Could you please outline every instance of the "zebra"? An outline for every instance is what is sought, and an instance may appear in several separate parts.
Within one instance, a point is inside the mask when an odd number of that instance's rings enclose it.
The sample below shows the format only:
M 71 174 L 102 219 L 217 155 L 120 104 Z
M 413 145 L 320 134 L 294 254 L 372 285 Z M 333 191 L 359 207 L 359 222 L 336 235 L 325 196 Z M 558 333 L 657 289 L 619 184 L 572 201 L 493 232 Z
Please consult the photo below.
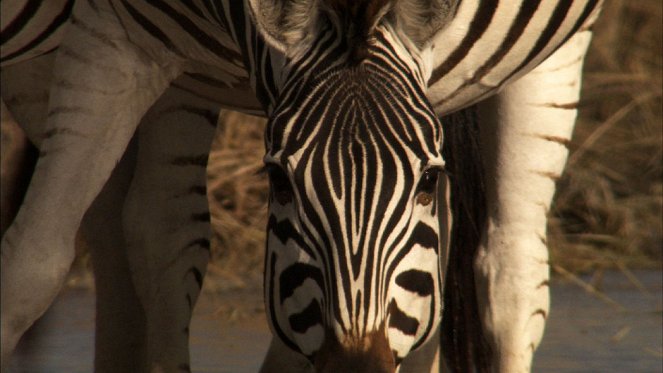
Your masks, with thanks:
M 587 1 L 462 2 L 370 1 L 353 5 L 342 2 L 253 1 L 242 4 L 235 2 L 93 2 L 75 4 L 72 25 L 58 52 L 47 130 L 35 176 L 21 211 L 3 239 L 3 363 L 19 335 L 44 309 L 61 282 L 70 257 L 75 228 L 123 154 L 142 115 L 174 79 L 192 77 L 223 87 L 229 100 L 252 89 L 270 121 L 266 138 L 268 169 L 272 185 L 267 255 L 278 247 L 300 254 L 287 267 L 272 256 L 267 256 L 266 287 L 269 318 L 277 342 L 306 355 L 321 372 L 343 361 L 361 363 L 380 355 L 383 371 L 392 371 L 402 358 L 432 337 L 442 311 L 442 271 L 439 235 L 430 217 L 438 219 L 438 200 L 430 193 L 419 193 L 420 180 L 435 180 L 443 170 L 441 126 L 435 117 L 476 104 L 481 126 L 479 134 L 486 175 L 486 224 L 477 227 L 481 242 L 472 266 L 476 288 L 477 315 L 487 343 L 489 366 L 496 371 L 528 371 L 548 313 L 548 272 L 544 221 L 554 189 L 554 180 L 563 168 L 576 111 L 581 63 L 602 1 Z M 435 233 L 411 235 L 413 231 L 388 232 L 382 227 L 360 227 L 383 232 L 379 239 L 403 244 L 411 237 L 423 237 L 407 252 L 422 253 L 424 247 L 438 246 L 434 261 L 405 255 L 389 265 L 411 265 L 430 275 L 432 280 L 395 282 L 386 292 L 407 319 L 366 288 L 359 298 L 346 295 L 359 287 L 347 279 L 361 262 L 337 264 L 341 249 L 329 257 L 329 248 L 354 242 L 362 207 L 351 199 L 335 203 L 346 188 L 356 188 L 359 175 L 346 174 L 348 168 L 368 172 L 362 163 L 329 165 L 334 156 L 323 159 L 296 150 L 285 164 L 281 157 L 290 144 L 310 139 L 323 130 L 313 119 L 329 123 L 329 115 L 352 114 L 327 112 L 318 101 L 297 95 L 298 83 L 305 92 L 323 92 L 325 88 L 310 83 L 336 79 L 337 88 L 365 90 L 368 84 L 357 70 L 373 63 L 379 86 L 395 88 L 397 102 L 375 96 L 371 106 L 356 104 L 363 109 L 362 121 L 371 113 L 383 114 L 385 123 L 395 113 L 407 113 L 409 124 L 388 127 L 392 141 L 371 145 L 407 154 L 386 175 L 378 171 L 372 192 L 387 184 L 400 191 L 390 202 L 408 201 L 410 214 L 416 206 L 431 206 L 430 216 L 416 215 Z M 47 281 L 31 278 L 33 291 L 28 297 L 16 288 L 29 280 L 20 270 L 34 267 L 33 254 L 58 266 L 41 272 Z M 322 68 L 310 55 L 324 56 L 329 77 L 317 76 L 317 70 L 298 71 L 298 66 Z M 283 97 L 320 109 L 303 117 Z M 307 269 L 308 278 L 283 276 L 287 269 L 297 265 Z M 80 84 L 92 82 L 104 86 L 92 94 Z M 125 224 L 128 236 L 139 236 L 138 225 Z M 409 297 L 413 309 L 401 310 L 398 301 Z M 387 278 L 364 273 L 369 282 L 385 282 Z M 408 322 L 385 322 L 393 313 Z M 298 164 L 303 159 L 316 159 L 323 164 Z M 335 211 L 351 217 L 330 221 Z M 127 208 L 138 209 L 136 198 L 129 198 Z M 94 173 L 89 179 L 81 178 L 79 169 Z M 230 105 L 224 95 L 215 97 L 219 104 Z M 57 238 L 50 249 L 42 243 L 48 238 Z M 79 126 L 92 118 L 95 128 Z M 368 146 L 359 135 L 353 144 Z M 452 366 L 462 363 L 447 354 Z M 370 267 L 377 274 L 389 267 Z M 312 304 L 309 314 L 298 307 Z M 311 140 L 299 146 L 324 144 Z M 319 257 L 326 265 L 312 265 Z M 55 210 L 63 215 L 57 219 L 51 216 Z

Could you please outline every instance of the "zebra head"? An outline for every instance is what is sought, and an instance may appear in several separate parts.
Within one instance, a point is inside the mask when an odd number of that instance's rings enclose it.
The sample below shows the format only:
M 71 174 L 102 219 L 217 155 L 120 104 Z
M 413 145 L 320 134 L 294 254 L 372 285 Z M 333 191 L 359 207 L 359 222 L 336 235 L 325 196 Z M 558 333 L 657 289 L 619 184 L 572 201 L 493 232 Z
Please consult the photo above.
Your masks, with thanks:
M 253 16 L 268 42 L 288 56 L 281 93 L 272 110 L 266 132 L 266 163 L 271 185 L 265 276 L 266 305 L 272 330 L 287 346 L 308 356 L 320 372 L 355 371 L 392 372 L 408 353 L 424 343 L 435 333 L 441 317 L 443 275 L 439 221 L 438 179 L 444 166 L 441 152 L 442 128 L 425 94 L 427 72 L 426 59 L 421 51 L 427 37 L 439 29 L 453 7 L 432 17 L 439 23 L 415 28 L 406 22 L 426 15 L 410 14 L 405 18 L 398 16 L 398 10 L 409 5 L 382 1 L 351 2 L 341 1 L 313 2 L 255 0 L 252 4 Z M 424 3 L 442 7 L 447 1 Z M 422 12 L 434 12 L 420 4 L 410 4 L 419 6 Z

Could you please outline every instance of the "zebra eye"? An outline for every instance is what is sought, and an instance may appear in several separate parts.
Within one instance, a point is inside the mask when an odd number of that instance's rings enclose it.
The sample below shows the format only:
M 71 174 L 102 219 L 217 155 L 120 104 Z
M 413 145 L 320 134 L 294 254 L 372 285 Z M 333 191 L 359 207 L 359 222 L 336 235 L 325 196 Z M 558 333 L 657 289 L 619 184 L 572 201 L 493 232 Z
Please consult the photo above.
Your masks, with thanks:
M 292 190 L 290 182 L 287 175 L 283 169 L 279 166 L 270 164 L 266 166 L 269 177 L 271 187 L 271 191 L 272 195 L 279 204 L 284 205 L 292 201 Z
M 431 203 L 433 199 L 436 192 L 437 186 L 438 177 L 441 169 L 437 167 L 432 167 L 425 170 L 418 184 L 417 189 L 416 202 L 420 204 L 425 206 Z

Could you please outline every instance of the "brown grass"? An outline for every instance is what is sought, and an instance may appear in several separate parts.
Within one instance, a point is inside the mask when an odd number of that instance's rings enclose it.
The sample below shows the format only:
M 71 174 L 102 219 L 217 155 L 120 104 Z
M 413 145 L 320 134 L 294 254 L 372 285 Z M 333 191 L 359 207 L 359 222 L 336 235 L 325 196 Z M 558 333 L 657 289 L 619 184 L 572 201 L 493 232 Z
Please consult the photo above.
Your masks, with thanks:
M 594 268 L 627 265 L 631 267 L 660 266 L 662 255 L 663 166 L 662 79 L 662 56 L 663 30 L 662 3 L 658 0 L 608 0 L 601 18 L 595 28 L 594 39 L 586 62 L 580 113 L 570 156 L 565 174 L 559 182 L 558 190 L 549 225 L 552 261 L 566 268 L 580 271 Z
M 215 287 L 242 287 L 259 282 L 262 272 L 262 265 L 264 252 L 268 185 L 266 175 L 258 172 L 263 167 L 264 143 L 263 139 L 265 119 L 240 114 L 235 112 L 223 112 L 219 121 L 219 127 L 208 164 L 208 195 L 212 220 L 213 237 L 212 242 L 212 259 L 209 266 L 209 272 L 212 277 L 221 276 L 224 281 L 214 282 Z

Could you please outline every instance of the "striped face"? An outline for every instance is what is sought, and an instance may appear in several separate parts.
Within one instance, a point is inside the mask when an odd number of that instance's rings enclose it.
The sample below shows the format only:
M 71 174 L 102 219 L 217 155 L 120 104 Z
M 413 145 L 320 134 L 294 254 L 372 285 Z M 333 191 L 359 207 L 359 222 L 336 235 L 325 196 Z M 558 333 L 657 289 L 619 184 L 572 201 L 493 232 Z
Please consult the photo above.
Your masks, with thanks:
M 321 361 L 321 356 L 344 356 L 347 362 L 363 354 L 382 354 L 381 361 L 394 368 L 399 361 L 435 333 L 441 313 L 441 276 L 437 189 L 437 180 L 443 166 L 440 152 L 442 139 L 441 126 L 425 97 L 420 66 L 386 27 L 380 27 L 369 47 L 367 57 L 359 63 L 349 63 L 343 43 L 332 31 L 322 36 L 305 56 L 292 62 L 282 95 L 269 121 L 266 135 L 267 153 L 265 159 L 271 182 L 270 212 L 265 273 L 265 294 L 270 323 L 274 333 L 288 346 L 310 357 L 322 372 L 334 369 L 329 361 Z

